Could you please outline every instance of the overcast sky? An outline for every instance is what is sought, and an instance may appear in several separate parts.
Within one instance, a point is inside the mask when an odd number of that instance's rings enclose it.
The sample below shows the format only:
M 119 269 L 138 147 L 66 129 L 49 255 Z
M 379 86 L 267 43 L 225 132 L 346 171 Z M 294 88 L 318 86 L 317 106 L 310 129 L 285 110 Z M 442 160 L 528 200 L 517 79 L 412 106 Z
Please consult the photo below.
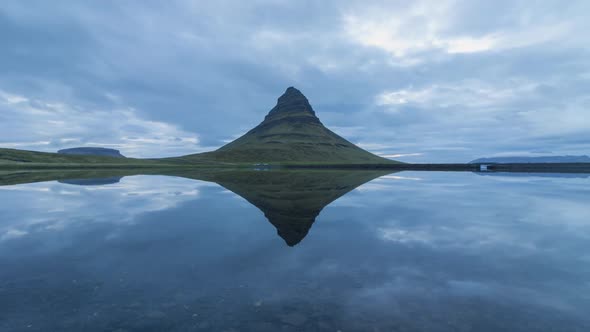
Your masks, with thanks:
M 215 149 L 259 123 L 288 86 L 296 86 L 306 95 L 324 124 L 349 140 L 373 152 L 410 162 L 465 162 L 479 157 L 501 155 L 590 154 L 590 1 L 444 1 L 304 1 L 268 0 L 242 1 L 5 1 L 0 2 L 0 147 L 53 151 L 66 147 L 89 146 L 115 147 L 127 156 L 142 157 L 171 156 Z

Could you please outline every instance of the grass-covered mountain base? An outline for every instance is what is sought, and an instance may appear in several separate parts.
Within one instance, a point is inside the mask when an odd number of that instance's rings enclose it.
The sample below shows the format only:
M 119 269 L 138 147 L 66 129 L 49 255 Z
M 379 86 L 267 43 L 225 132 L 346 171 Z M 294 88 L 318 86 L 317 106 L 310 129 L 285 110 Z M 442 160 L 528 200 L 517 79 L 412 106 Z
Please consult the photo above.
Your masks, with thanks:
M 44 169 L 49 168 L 53 169 L 60 168 L 67 169 L 90 168 L 134 168 L 157 167 L 175 167 L 181 165 L 186 167 L 186 163 L 175 161 L 168 159 L 146 159 L 124 158 L 87 155 L 73 155 L 63 154 L 0 148 L 0 169 Z M 200 166 L 207 163 L 203 161 L 195 161 L 193 166 Z M 208 163 L 207 166 L 215 166 Z

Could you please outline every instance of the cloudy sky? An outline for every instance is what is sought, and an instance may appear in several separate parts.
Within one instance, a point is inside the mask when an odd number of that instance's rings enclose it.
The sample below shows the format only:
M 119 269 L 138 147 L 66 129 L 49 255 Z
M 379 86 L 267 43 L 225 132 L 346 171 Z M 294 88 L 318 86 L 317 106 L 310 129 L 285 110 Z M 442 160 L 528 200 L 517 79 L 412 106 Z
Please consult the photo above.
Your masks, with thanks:
M 288 86 L 298 87 L 309 99 L 323 123 L 346 138 L 375 153 L 410 162 L 464 162 L 478 157 L 497 155 L 590 154 L 590 29 L 590 1 L 445 1 L 306 1 L 266 0 L 244 1 L 4 1 L 0 3 L 0 147 L 53 151 L 72 146 L 101 146 L 119 148 L 125 155 L 137 157 L 169 156 L 213 150 L 258 124 Z

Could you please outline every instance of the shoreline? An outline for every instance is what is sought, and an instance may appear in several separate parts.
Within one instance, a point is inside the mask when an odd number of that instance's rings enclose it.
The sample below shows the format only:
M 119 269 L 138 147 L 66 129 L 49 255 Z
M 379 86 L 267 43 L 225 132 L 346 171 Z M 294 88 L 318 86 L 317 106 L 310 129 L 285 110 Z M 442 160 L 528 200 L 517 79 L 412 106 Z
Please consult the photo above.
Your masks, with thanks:
M 151 164 L 109 164 L 93 163 L 89 164 L 77 163 L 27 163 L 25 164 L 0 164 L 0 171 L 17 171 L 64 170 L 100 170 L 169 169 L 206 169 L 210 170 L 221 169 L 250 169 L 256 171 L 290 169 L 357 170 L 381 170 L 404 171 L 437 171 L 460 172 L 479 172 L 483 173 L 498 172 L 520 172 L 543 173 L 590 173 L 590 163 L 538 163 L 516 164 L 493 164 L 489 163 L 483 164 L 433 164 L 411 164 L 407 163 L 375 164 L 266 164 L 204 164 L 161 164 L 155 163 Z

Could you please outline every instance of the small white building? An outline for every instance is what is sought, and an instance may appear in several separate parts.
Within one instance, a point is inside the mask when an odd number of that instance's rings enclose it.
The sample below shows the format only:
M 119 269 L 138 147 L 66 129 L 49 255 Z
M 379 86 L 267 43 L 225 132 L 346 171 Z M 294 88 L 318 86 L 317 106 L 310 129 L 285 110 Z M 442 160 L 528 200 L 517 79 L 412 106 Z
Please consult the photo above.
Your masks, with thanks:
M 480 167 L 480 171 L 489 171 L 489 167 L 490 165 L 485 164 L 481 164 Z

